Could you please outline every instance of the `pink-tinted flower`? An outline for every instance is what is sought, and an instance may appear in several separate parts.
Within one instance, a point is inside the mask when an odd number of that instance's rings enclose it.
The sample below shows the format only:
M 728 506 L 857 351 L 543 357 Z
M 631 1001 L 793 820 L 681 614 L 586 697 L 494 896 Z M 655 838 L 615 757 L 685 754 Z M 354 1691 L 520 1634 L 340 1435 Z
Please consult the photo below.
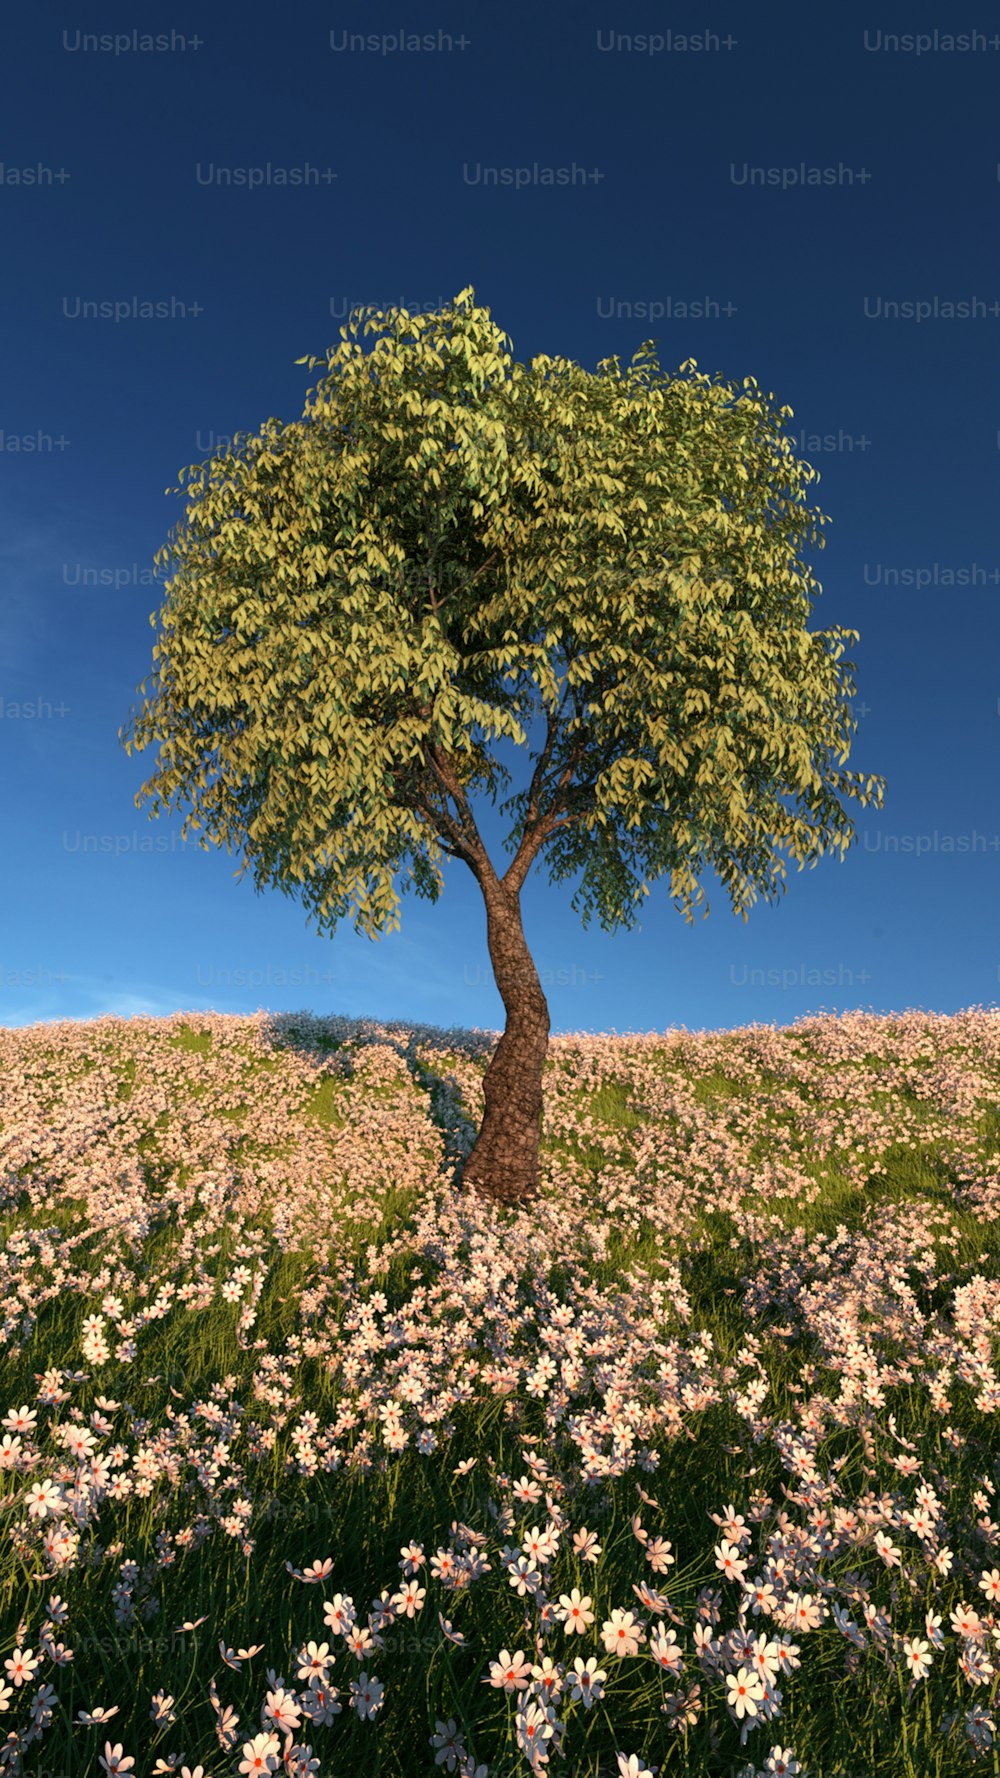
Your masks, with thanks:
M 757 1716 L 757 1704 L 764 1698 L 764 1688 L 758 1676 L 742 1665 L 736 1674 L 727 1675 L 727 1686 L 729 1694 L 727 1701 L 739 1719 L 746 1715 Z
M 100 1763 L 111 1778 L 117 1778 L 121 1775 L 127 1773 L 135 1764 L 135 1756 L 124 1756 L 122 1744 L 112 1745 L 109 1740 L 105 1745 L 104 1753 L 100 1758 Z
M 331 1657 L 329 1644 L 325 1642 L 319 1646 L 315 1641 L 309 1641 L 300 1652 L 297 1673 L 298 1678 L 309 1680 L 313 1675 L 323 1675 L 329 1665 Z
M 631 1611 L 614 1610 L 602 1627 L 602 1636 L 607 1653 L 624 1658 L 636 1655 L 641 1641 L 644 1637 L 644 1630 Z
M 992 1603 L 1000 1602 L 1000 1571 L 995 1566 L 991 1571 L 984 1571 L 978 1584 L 980 1588 Z
M 658 1767 L 649 1768 L 635 1753 L 628 1756 L 620 1753 L 617 1755 L 620 1778 L 653 1778 Z
M 488 1682 L 492 1687 L 501 1688 L 508 1692 L 523 1690 L 528 1685 L 531 1676 L 530 1665 L 525 1659 L 523 1651 L 517 1650 L 512 1656 L 506 1648 L 502 1648 L 496 1661 L 492 1662 Z
M 36 1656 L 30 1648 L 15 1647 L 12 1657 L 6 1659 L 4 1663 L 11 1683 L 17 1688 L 32 1680 L 41 1661 L 41 1656 Z
M 55 1514 L 62 1507 L 62 1497 L 59 1489 L 49 1478 L 30 1486 L 25 1495 L 29 1517 L 43 1519 L 50 1513 Z
M 576 1701 L 582 1700 L 588 1709 L 603 1696 L 603 1685 L 607 1678 L 607 1673 L 598 1667 L 597 1659 L 591 1658 L 585 1663 L 580 1656 L 574 1660 L 574 1674 L 570 1676 L 572 1684 L 571 1698 Z
M 262 1732 L 243 1745 L 243 1757 L 239 1765 L 239 1772 L 249 1778 L 258 1778 L 261 1774 L 275 1773 L 280 1763 L 280 1741 L 275 1733 Z
M 574 1587 L 569 1594 L 560 1595 L 559 1602 L 566 1632 L 582 1634 L 596 1621 L 591 1607 L 593 1602 L 590 1596 L 582 1595 L 578 1589 Z
M 652 1657 L 667 1673 L 680 1673 L 684 1667 L 682 1651 L 677 1644 L 675 1631 L 666 1629 L 663 1625 L 658 1625 L 650 1640 L 649 1646 Z
M 766 1762 L 766 1770 L 777 1778 L 799 1778 L 802 1769 L 799 1763 L 794 1757 L 791 1747 L 783 1750 L 777 1745 L 772 1748 L 771 1753 Z
M 903 1642 L 905 1665 L 912 1679 L 919 1680 L 925 1677 L 930 1668 L 931 1662 L 927 1641 L 916 1638 L 904 1637 Z
M 299 1728 L 301 1719 L 301 1710 L 296 1698 L 283 1688 L 267 1691 L 264 1712 L 279 1731 L 293 1732 Z

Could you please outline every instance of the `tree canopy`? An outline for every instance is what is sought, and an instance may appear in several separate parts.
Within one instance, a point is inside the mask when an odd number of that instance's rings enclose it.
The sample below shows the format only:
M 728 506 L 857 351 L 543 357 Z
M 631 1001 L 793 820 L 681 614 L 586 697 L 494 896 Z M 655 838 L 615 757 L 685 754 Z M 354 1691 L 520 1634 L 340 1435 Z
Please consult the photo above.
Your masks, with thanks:
M 441 312 L 369 311 L 363 330 L 380 334 L 369 353 L 357 339 L 363 311 L 354 311 L 298 421 L 272 420 L 186 473 L 187 517 L 155 560 L 170 567 L 151 693 L 124 744 L 161 743 L 160 761 L 135 803 L 190 805 L 183 831 L 241 852 L 257 883 L 300 897 L 324 929 L 347 917 L 370 938 L 400 925 L 395 879 L 435 902 L 443 888 L 442 859 L 461 859 L 478 879 L 497 935 L 541 850 L 552 883 L 579 876 L 572 904 L 586 926 L 595 912 L 605 930 L 631 926 L 650 884 L 669 873 L 671 896 L 688 921 L 704 894 L 697 877 L 711 864 L 743 919 L 756 896 L 784 888 L 784 851 L 802 867 L 855 837 L 839 797 L 881 804 L 883 780 L 842 771 L 853 734 L 853 664 L 841 657 L 858 632 L 806 628 L 816 584 L 800 553 L 827 521 L 805 501 L 817 471 L 796 456 L 779 410 L 748 376 L 740 389 L 698 373 L 694 359 L 667 377 L 647 340 L 624 371 L 615 355 L 590 374 L 568 359 L 540 355 L 520 365 L 470 286 Z M 512 821 L 502 875 L 486 853 L 471 798 L 509 788 L 511 775 L 490 753 L 494 738 L 529 747 L 525 724 L 544 715 L 546 730 L 527 785 L 500 804 Z M 516 943 L 490 949 L 510 1020 Z
M 355 312 L 299 422 L 271 421 L 187 474 L 187 524 L 156 560 L 175 566 L 161 620 L 156 697 L 135 724 L 135 744 L 164 743 L 159 770 L 136 799 L 193 804 L 185 825 L 245 852 L 257 880 L 300 894 L 326 927 L 350 914 L 369 937 L 400 925 L 394 875 L 436 901 L 442 853 L 475 865 L 479 850 L 468 796 L 511 778 L 487 753 L 493 735 L 528 747 L 523 723 L 542 700 L 548 733 L 530 785 L 500 806 L 513 813 L 507 886 L 519 890 L 542 843 L 552 882 L 582 873 L 572 906 L 608 929 L 630 924 L 649 883 L 666 873 L 686 918 L 704 895 L 695 878 L 710 862 L 741 913 L 785 874 L 780 847 L 804 865 L 854 837 L 837 795 L 872 797 L 882 781 L 832 769 L 849 755 L 853 666 L 839 657 L 858 632 L 806 630 L 814 579 L 797 552 L 826 520 L 803 506 L 803 491 L 818 473 L 795 455 L 775 413 L 748 377 L 741 393 L 702 374 L 663 379 L 648 341 L 623 375 L 615 356 L 590 375 L 568 360 L 539 356 L 523 367 L 468 288 L 448 313 L 373 312 L 364 331 L 386 324 L 372 354 L 361 349 Z

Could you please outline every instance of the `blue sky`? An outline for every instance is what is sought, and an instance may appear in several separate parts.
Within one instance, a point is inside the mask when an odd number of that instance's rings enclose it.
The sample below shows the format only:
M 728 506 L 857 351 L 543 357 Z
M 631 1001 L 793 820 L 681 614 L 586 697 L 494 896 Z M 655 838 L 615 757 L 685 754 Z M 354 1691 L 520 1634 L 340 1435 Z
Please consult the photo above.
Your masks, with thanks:
M 0 749 L 9 851 L 0 891 L 0 1022 L 9 1025 L 106 1013 L 292 1009 L 499 1029 L 504 1011 L 490 974 L 481 895 L 465 867 L 448 862 L 438 905 L 404 896 L 400 931 L 371 943 L 346 923 L 320 936 L 298 902 L 233 881 L 239 858 L 180 843 L 181 815 L 152 818 L 132 800 L 155 763 L 155 748 L 129 758 L 117 739 L 152 663 L 153 558 L 182 514 L 178 469 L 213 453 L 221 436 L 299 415 L 316 375 L 294 360 L 327 351 L 354 303 L 438 308 L 470 284 L 522 361 L 550 352 L 586 367 L 656 338 L 661 364 L 757 382 L 795 410 L 788 427 L 822 475 L 810 498 L 830 517 L 810 628 L 856 628 L 858 730 L 848 768 L 886 778 L 883 811 L 850 805 L 857 841 L 802 873 L 788 860 L 786 894 L 740 921 L 711 871 L 702 877 L 711 912 L 687 926 L 660 880 L 632 933 L 586 929 L 537 861 L 521 902 L 556 1032 L 729 1028 L 851 1008 L 955 1010 L 999 1001 L 1000 596 L 996 80 L 1000 39 L 989 25 L 966 47 L 945 36 L 945 16 L 874 21 L 864 9 L 684 9 L 665 27 L 655 9 L 510 7 L 477 18 L 466 8 L 293 8 L 291 14 L 177 6 L 155 16 L 162 47 L 144 45 L 132 8 L 107 3 L 81 20 L 41 0 L 6 24 L 8 74 L 0 194 L 8 265 L 0 340 Z M 504 865 L 503 822 L 488 801 L 477 809 L 494 864 Z M 528 753 L 503 747 L 516 789 L 530 776 Z M 125 312 L 133 300 L 163 305 L 151 318 Z

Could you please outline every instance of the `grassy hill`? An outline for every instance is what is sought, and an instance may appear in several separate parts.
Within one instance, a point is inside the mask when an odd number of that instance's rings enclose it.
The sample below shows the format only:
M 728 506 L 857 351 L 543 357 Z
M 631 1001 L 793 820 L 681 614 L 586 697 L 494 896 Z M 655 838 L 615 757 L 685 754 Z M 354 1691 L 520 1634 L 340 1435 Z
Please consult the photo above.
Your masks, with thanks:
M 730 1032 L 553 1037 L 547 1059 L 542 1200 L 521 1214 L 482 1207 L 456 1183 L 482 1111 L 481 1080 L 497 1033 L 295 1015 L 179 1014 L 0 1030 L 0 1675 L 0 1762 L 47 1774 L 307 1772 L 345 1774 L 684 1773 L 886 1778 L 1000 1771 L 993 1742 L 1000 1638 L 1000 1013 L 974 1008 L 960 1014 L 833 1015 Z

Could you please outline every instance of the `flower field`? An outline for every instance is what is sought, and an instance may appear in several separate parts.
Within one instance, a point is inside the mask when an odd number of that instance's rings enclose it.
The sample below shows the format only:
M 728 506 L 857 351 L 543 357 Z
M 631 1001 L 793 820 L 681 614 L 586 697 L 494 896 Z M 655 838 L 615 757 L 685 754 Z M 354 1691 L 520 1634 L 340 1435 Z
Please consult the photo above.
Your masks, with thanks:
M 494 1034 L 291 1014 L 111 1018 L 0 1031 L 0 1768 L 52 1778 L 305 1774 L 509 1778 L 534 1772 L 596 1778 L 718 1774 L 735 1778 L 935 1778 L 1000 1771 L 995 1736 L 1000 1637 L 1000 1013 L 977 1008 L 953 1016 L 844 1014 L 724 1033 L 552 1037 L 547 1058 L 542 1198 L 525 1211 L 499 1212 L 456 1190 L 455 1169 L 472 1146 Z

